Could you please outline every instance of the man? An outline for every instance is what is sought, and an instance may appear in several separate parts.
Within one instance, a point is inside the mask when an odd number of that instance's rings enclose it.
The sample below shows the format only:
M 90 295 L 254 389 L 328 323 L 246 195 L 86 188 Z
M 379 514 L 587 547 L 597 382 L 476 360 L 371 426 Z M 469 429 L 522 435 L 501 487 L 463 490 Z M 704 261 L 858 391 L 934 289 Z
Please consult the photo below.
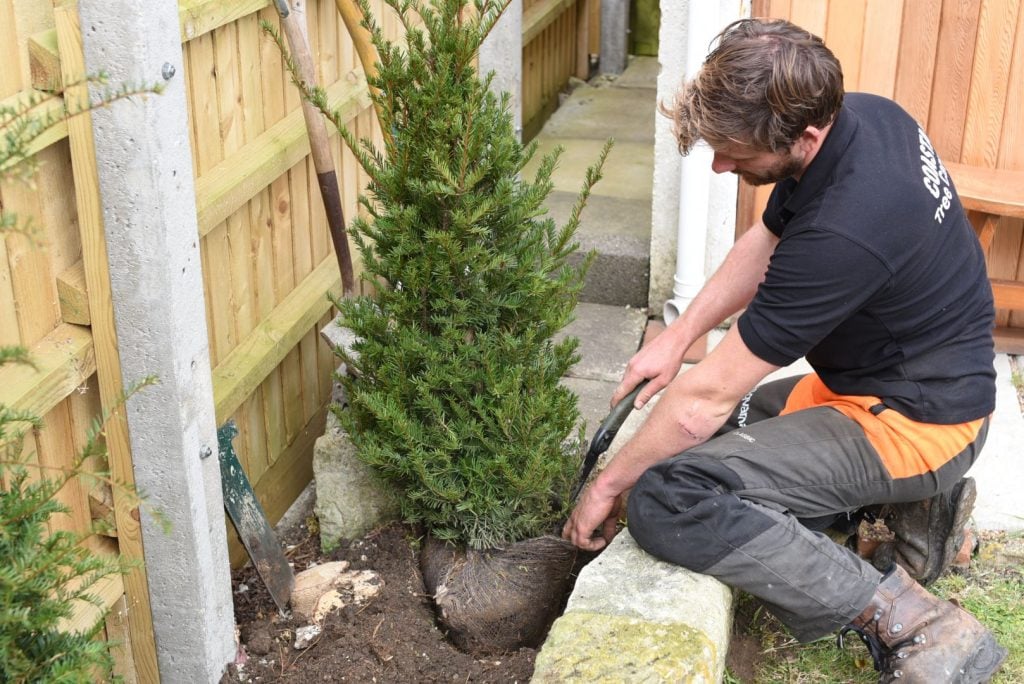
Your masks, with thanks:
M 841 66 L 819 38 L 785 21 L 741 20 L 725 28 L 697 76 L 683 86 L 670 109 L 682 154 L 702 140 L 714 150 L 713 171 L 734 173 L 754 184 L 776 183 L 762 219 L 740 238 L 685 313 L 632 359 L 611 402 L 616 403 L 645 378 L 651 379 L 636 401 L 638 408 L 664 387 L 665 392 L 643 427 L 585 491 L 562 534 L 582 549 L 599 550 L 613 537 L 627 490 L 629 529 L 640 546 L 660 558 L 718 578 L 759 597 L 804 642 L 838 629 L 856 631 L 869 646 L 883 681 L 986 682 L 1006 656 L 990 632 L 965 611 L 928 593 L 898 564 L 880 571 L 818 530 L 839 515 L 873 505 L 923 501 L 898 532 L 913 537 L 915 524 L 945 529 L 940 540 L 917 546 L 925 554 L 921 574 L 948 563 L 950 531 L 963 526 L 973 501 L 972 484 L 962 479 L 982 448 L 994 403 L 993 306 L 981 251 L 948 176 L 924 132 L 899 106 L 881 97 L 843 93 Z M 699 337 L 742 308 L 744 312 L 709 356 L 679 376 L 683 353 Z M 770 372 L 805 356 L 816 373 L 751 389 Z M 896 560 L 907 560 L 915 540 L 897 540 Z

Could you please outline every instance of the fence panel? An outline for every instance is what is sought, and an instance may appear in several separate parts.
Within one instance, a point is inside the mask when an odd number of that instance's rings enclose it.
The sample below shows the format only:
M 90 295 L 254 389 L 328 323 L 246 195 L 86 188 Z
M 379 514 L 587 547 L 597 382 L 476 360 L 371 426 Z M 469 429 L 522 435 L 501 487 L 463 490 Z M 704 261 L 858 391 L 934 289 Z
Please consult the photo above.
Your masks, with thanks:
M 597 52 L 594 47 L 599 39 L 599 17 L 594 9 L 599 0 L 524 0 L 523 8 L 522 61 L 522 101 L 523 139 L 528 140 L 535 136 L 559 104 L 559 95 L 568 85 L 570 77 L 585 79 L 589 76 L 590 55 Z
M 279 23 L 269 0 L 182 0 L 179 6 L 197 196 L 197 210 L 218 424 L 233 418 L 241 431 L 235 444 L 269 518 L 276 521 L 311 479 L 312 442 L 322 434 L 335 360 L 318 333 L 333 318 L 326 292 L 340 293 L 340 279 L 308 149 L 297 91 L 286 75 L 278 49 L 259 27 L 259 20 Z M 0 370 L 0 404 L 43 414 L 45 428 L 27 440 L 25 454 L 45 467 L 65 467 L 80 450 L 91 423 L 121 392 L 109 294 L 103 291 L 105 257 L 88 118 L 80 117 L 40 138 L 32 148 L 39 165 L 34 187 L 12 181 L 0 184 L 0 207 L 32 220 L 34 239 L 16 233 L 0 239 L 0 344 L 27 346 L 35 356 L 37 368 L 10 367 Z M 26 3 L 0 0 L 0 103 L 13 104 L 33 95 L 44 99 L 39 111 L 62 105 L 61 95 L 45 92 L 82 75 L 80 40 L 74 2 Z M 333 0 L 308 2 L 306 17 L 320 81 L 358 139 L 381 140 L 362 70 Z M 99 594 L 111 613 L 106 621 L 107 637 L 125 643 L 117 652 L 118 673 L 128 681 L 158 679 L 144 567 L 104 584 Z M 72 513 L 54 520 L 52 528 L 86 532 L 97 517 L 115 523 L 109 537 L 94 535 L 85 542 L 99 552 L 142 556 L 137 513 L 106 487 L 88 488 L 76 481 L 59 494 Z M 358 212 L 356 198 L 368 180 L 337 134 L 331 140 L 347 219 Z M 106 434 L 113 471 L 130 481 L 131 461 L 122 421 L 115 421 Z M 400 37 L 401 26 L 378 1 L 371 3 L 390 38 Z M 231 530 L 231 560 L 241 561 L 245 554 Z M 82 626 L 94 613 L 82 609 L 71 623 Z
M 756 0 L 753 5 L 753 15 L 785 18 L 821 35 L 843 64 L 846 90 L 871 92 L 893 98 L 922 123 L 943 160 L 988 168 L 1024 170 L 1024 19 L 1019 0 L 855 0 L 806 1 Z M 990 277 L 1024 282 L 1024 220 L 1004 217 L 999 222 L 988 258 Z M 771 187 L 754 188 L 741 182 L 736 230 L 738 236 L 760 216 Z M 1024 312 L 997 310 L 997 327 L 1024 328 Z

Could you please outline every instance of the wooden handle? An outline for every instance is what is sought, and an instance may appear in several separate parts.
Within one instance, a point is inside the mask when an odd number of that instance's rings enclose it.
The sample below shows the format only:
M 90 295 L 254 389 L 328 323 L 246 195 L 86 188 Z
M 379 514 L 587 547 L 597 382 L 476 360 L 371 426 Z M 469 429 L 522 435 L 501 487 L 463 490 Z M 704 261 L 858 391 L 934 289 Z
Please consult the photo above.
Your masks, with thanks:
M 355 291 L 354 277 L 337 177 L 330 148 L 326 125 L 320 111 L 304 97 L 301 105 L 309 139 L 311 154 L 340 271 L 344 297 L 352 296 Z M 297 68 L 299 76 L 308 90 L 316 85 L 315 70 L 307 36 L 304 0 L 299 0 L 289 7 L 287 0 L 275 0 L 284 34 L 292 52 L 292 58 Z

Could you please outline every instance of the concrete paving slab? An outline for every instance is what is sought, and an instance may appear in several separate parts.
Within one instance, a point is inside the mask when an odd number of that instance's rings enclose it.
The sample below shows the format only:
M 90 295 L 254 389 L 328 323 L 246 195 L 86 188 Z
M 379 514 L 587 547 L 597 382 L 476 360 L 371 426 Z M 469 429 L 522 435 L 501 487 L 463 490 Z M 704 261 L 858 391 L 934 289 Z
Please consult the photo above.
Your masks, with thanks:
M 597 256 L 588 273 L 581 299 L 586 302 L 624 306 L 645 307 L 648 302 L 650 262 L 650 228 L 651 206 L 649 199 L 623 199 L 595 194 L 590 197 L 581 217 L 577 233 L 580 249 L 573 259 L 578 262 L 586 254 L 593 251 Z M 558 225 L 565 225 L 576 200 L 576 193 L 553 191 L 545 202 L 550 214 Z
M 1013 372 L 1008 355 L 998 353 L 996 357 L 997 385 L 996 409 L 992 417 L 988 437 L 979 459 L 968 474 L 976 479 L 978 493 L 974 514 L 975 523 L 982 529 L 1013 530 L 1024 530 L 1024 469 L 1021 464 L 1021 457 L 1024 452 L 1024 419 L 1012 379 Z
M 654 158 L 651 143 L 618 142 L 611 151 L 606 162 L 603 179 L 595 186 L 594 193 L 608 197 L 650 201 L 653 183 L 652 171 Z M 541 156 L 550 152 L 558 145 L 563 146 L 564 151 L 552 176 L 555 190 L 578 193 L 585 177 L 586 169 L 596 163 L 604 141 L 595 139 L 551 138 L 543 132 L 536 138 L 538 153 L 523 170 L 523 177 L 532 180 L 540 163 Z
M 576 88 L 566 100 L 544 125 L 542 135 L 554 138 L 591 138 L 604 140 L 610 137 L 620 142 L 643 142 L 650 146 L 654 144 L 654 132 L 656 89 L 652 86 L 630 88 L 582 86 Z
M 580 302 L 576 309 L 576 320 L 569 324 L 556 338 L 561 339 L 568 334 L 580 338 L 579 352 L 582 360 L 567 374 L 572 377 L 619 383 L 628 361 L 637 350 L 646 322 L 646 311 L 630 308 Z
M 582 214 L 578 233 L 581 238 L 591 236 L 609 241 L 609 245 L 614 247 L 618 244 L 628 244 L 630 252 L 639 246 L 646 255 L 650 248 L 650 230 L 651 204 L 649 199 L 629 199 L 609 196 L 595 192 L 588 200 Z M 554 190 L 549 195 L 545 203 L 550 215 L 558 225 L 565 225 L 579 193 Z M 602 189 L 603 179 L 596 187 Z M 610 242 L 614 239 L 619 239 L 620 243 Z
M 567 387 L 577 395 L 581 418 L 585 423 L 585 439 L 588 445 L 599 424 L 607 417 L 610 409 L 609 402 L 612 394 L 619 383 L 615 382 L 583 378 L 565 377 L 562 380 L 562 385 Z
M 658 75 L 661 69 L 658 58 L 651 56 L 630 56 L 626 70 L 611 82 L 615 88 L 656 88 Z
M 582 253 L 571 258 L 569 262 L 576 263 L 582 260 L 583 254 L 591 250 L 596 250 L 597 255 L 586 277 L 581 297 L 582 301 L 599 304 L 643 308 L 647 306 L 649 289 L 648 285 L 650 275 L 649 262 L 646 258 L 636 256 L 626 249 L 616 252 L 617 240 L 600 241 L 581 238 Z

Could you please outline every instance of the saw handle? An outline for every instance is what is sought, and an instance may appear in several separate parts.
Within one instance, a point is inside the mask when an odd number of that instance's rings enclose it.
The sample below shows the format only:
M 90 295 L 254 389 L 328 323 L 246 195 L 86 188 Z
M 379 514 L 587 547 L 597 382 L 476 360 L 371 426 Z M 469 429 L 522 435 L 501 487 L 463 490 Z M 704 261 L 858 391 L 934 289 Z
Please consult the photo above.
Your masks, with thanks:
M 633 409 L 636 398 L 640 392 L 648 383 L 650 379 L 645 379 L 636 386 L 630 393 L 614 406 L 608 416 L 604 419 L 595 432 L 584 460 L 579 478 L 571 496 L 572 502 L 577 499 L 597 461 L 598 457 L 608 449 L 627 417 Z

